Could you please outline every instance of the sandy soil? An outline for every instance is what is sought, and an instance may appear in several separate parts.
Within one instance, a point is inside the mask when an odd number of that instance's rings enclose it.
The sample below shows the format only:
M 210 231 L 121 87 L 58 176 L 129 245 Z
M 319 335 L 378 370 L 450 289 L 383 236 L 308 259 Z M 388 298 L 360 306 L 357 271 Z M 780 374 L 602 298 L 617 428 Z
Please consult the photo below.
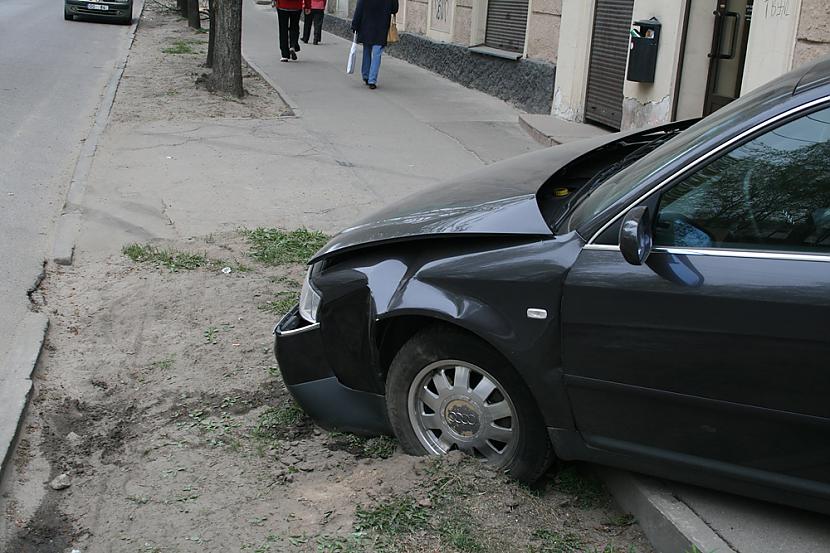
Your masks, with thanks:
M 571 467 L 536 490 L 527 489 L 473 461 L 459 456 L 439 461 L 402 455 L 390 439 L 368 440 L 315 428 L 294 406 L 282 384 L 273 358 L 271 329 L 278 315 L 265 308 L 270 301 L 295 294 L 304 271 L 301 265 L 264 266 L 248 258 L 245 240 L 237 233 L 167 245 L 173 249 L 199 253 L 215 261 L 197 269 L 176 271 L 115 256 L 105 263 L 51 272 L 35 298 L 53 322 L 36 377 L 36 392 L 2 497 L 0 542 L 8 553 L 108 552 L 353 551 L 652 551 L 635 524 L 616 510 L 598 483 Z M 68 474 L 72 486 L 57 492 L 47 484 L 60 474 Z
M 208 33 L 191 30 L 184 19 L 155 2 L 147 0 L 111 114 L 113 122 L 146 122 L 156 120 L 185 120 L 221 117 L 232 118 L 270 118 L 290 114 L 290 110 L 276 91 L 247 66 L 243 66 L 243 84 L 246 94 L 241 100 L 213 95 L 196 82 L 200 76 L 211 71 L 203 66 L 206 58 Z

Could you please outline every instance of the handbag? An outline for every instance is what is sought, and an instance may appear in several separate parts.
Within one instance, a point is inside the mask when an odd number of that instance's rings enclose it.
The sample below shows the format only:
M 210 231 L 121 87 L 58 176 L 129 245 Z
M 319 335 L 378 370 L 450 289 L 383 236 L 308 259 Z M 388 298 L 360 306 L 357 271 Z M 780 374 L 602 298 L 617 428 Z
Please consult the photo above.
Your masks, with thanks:
M 347 61 L 346 74 L 353 74 L 355 66 L 358 42 L 357 41 L 357 32 L 355 32 L 353 40 Z
M 396 23 L 396 18 L 395 14 L 392 14 L 388 33 L 387 38 L 387 43 L 389 44 L 394 43 L 399 41 L 399 36 Z

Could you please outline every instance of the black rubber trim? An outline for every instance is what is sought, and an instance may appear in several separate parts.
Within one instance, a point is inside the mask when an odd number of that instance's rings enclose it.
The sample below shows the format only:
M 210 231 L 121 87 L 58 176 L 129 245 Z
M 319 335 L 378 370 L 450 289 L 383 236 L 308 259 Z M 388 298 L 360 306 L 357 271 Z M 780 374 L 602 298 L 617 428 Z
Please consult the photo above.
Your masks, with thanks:
M 325 428 L 370 435 L 386 434 L 391 435 L 392 431 L 387 417 L 385 396 L 354 390 L 343 385 L 333 375 L 331 377 L 295 385 L 287 385 L 288 390 L 303 409 L 316 423 Z
M 322 342 L 319 325 L 309 325 L 299 317 L 296 305 L 277 325 L 275 329 L 275 353 L 284 381 L 287 385 L 314 381 L 334 376 L 333 372 L 326 359 Z

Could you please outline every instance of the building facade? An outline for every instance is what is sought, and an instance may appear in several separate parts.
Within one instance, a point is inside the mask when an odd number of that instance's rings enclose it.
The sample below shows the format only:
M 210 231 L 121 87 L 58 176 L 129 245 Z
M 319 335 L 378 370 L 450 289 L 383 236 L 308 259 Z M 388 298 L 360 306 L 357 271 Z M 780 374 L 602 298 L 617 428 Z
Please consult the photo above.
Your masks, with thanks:
M 568 120 L 595 123 L 617 129 L 641 128 L 671 121 L 707 115 L 773 78 L 817 57 L 830 54 L 830 1 L 819 0 L 563 0 L 560 40 L 552 114 Z M 649 66 L 651 74 L 637 74 L 644 66 Z
M 459 82 L 502 98 L 531 113 L 549 113 L 570 121 L 593 123 L 615 129 L 630 129 L 706 115 L 767 81 L 817 57 L 830 54 L 830 0 L 399 0 L 398 29 L 402 31 L 401 42 L 389 48 L 391 53 Z M 348 36 L 347 24 L 357 0 L 329 0 L 328 12 L 341 18 L 341 34 Z

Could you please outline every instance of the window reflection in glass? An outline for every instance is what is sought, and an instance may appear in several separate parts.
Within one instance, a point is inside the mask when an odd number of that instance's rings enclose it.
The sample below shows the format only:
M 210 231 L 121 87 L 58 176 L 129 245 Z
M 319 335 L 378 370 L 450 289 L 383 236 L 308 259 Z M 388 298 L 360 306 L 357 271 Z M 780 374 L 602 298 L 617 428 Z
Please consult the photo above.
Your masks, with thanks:
M 655 231 L 655 244 L 659 246 L 798 251 L 830 254 L 830 108 L 800 118 L 777 128 L 725 154 L 670 189 L 661 197 Z

